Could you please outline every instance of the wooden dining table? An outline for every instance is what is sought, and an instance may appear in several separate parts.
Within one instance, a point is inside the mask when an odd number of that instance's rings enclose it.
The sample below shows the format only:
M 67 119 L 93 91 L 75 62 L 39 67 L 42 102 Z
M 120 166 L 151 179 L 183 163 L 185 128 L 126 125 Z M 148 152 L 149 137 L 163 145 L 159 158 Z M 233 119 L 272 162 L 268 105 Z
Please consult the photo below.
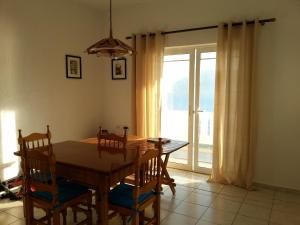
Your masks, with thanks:
M 80 141 L 66 141 L 53 144 L 53 149 L 56 159 L 56 174 L 59 176 L 65 177 L 89 186 L 96 190 L 96 210 L 98 215 L 97 224 L 106 225 L 108 224 L 108 195 L 110 188 L 126 177 L 134 173 L 134 162 L 136 157 L 137 151 L 145 151 L 154 147 L 154 144 L 146 141 L 146 139 L 133 136 L 129 136 L 126 148 L 126 152 L 119 153 L 115 153 L 103 151 L 99 151 L 97 143 L 97 138 L 90 138 Z M 187 142 L 176 141 L 172 141 L 164 145 L 163 146 L 163 153 L 167 157 L 170 153 L 179 149 L 187 145 Z M 162 166 L 162 173 L 164 170 L 164 177 L 169 177 L 169 183 L 172 181 L 166 169 L 165 160 Z M 173 182 L 175 184 L 174 179 Z
M 173 195 L 175 195 L 176 190 L 175 189 L 176 184 L 174 179 L 170 177 L 169 173 L 168 172 L 167 167 L 170 155 L 172 153 L 188 145 L 189 143 L 185 141 L 171 140 L 170 141 L 164 144 L 163 143 L 163 148 L 162 155 L 165 156 L 162 160 L 162 166 L 161 164 L 162 170 L 162 179 L 161 181 L 163 185 L 167 185 L 169 186 L 171 190 Z M 127 140 L 127 146 L 136 145 L 134 144 L 147 142 L 147 138 L 137 136 L 133 135 L 128 135 Z M 95 137 L 85 139 L 80 142 L 94 144 L 98 144 L 98 139 Z

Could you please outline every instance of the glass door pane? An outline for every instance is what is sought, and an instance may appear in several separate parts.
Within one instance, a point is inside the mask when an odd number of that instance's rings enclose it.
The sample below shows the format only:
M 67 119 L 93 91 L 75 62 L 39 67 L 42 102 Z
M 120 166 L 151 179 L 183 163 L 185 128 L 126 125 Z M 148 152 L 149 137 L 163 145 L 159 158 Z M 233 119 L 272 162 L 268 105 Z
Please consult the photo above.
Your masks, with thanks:
M 164 56 L 164 65 L 163 76 L 161 86 L 162 107 L 161 108 L 161 136 L 177 140 L 189 141 L 189 88 L 190 70 L 190 66 L 191 54 L 187 54 L 176 54 L 168 55 Z M 188 166 L 190 164 L 188 147 L 185 147 L 171 154 L 170 157 L 169 162 Z
M 196 96 L 197 104 L 196 102 L 197 107 L 195 129 L 195 135 L 198 135 L 195 138 L 195 169 L 204 172 L 208 172 L 212 167 L 212 161 L 213 139 L 213 130 L 214 102 L 215 80 L 216 53 L 217 52 L 201 52 L 197 55 L 199 56 L 198 75 L 197 73 L 198 78 L 196 83 L 200 86 L 196 89 L 197 91 Z

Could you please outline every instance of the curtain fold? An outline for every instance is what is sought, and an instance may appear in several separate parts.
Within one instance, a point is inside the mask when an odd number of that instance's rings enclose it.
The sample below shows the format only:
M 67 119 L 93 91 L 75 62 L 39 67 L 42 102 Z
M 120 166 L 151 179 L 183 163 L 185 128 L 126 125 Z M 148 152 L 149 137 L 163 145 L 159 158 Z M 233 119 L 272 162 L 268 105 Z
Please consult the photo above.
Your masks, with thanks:
M 135 35 L 135 45 L 137 54 L 135 56 L 135 94 L 136 102 L 135 100 L 136 108 L 136 133 L 138 136 L 149 137 L 158 137 L 160 134 L 160 81 L 162 73 L 163 54 L 164 46 L 164 38 L 159 32 L 154 35 L 146 34 L 148 35 Z
M 250 189 L 252 184 L 254 156 L 256 144 L 256 104 L 255 97 L 256 89 L 255 68 L 258 22 L 257 20 L 254 25 L 247 25 L 245 21 L 242 26 L 233 26 L 229 23 L 228 26 L 220 25 L 218 29 L 217 52 L 216 78 L 215 95 L 214 122 L 214 136 L 213 163 L 212 174 L 210 180 L 216 182 L 227 184 L 231 184 Z

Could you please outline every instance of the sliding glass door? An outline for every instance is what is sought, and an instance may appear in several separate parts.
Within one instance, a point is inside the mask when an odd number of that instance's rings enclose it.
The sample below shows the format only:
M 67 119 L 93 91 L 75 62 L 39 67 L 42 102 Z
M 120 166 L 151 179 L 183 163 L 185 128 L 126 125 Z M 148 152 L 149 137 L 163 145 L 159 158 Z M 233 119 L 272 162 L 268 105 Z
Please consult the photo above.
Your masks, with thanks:
M 190 143 L 187 147 L 179 150 L 171 154 L 169 161 L 169 166 L 182 169 L 199 171 L 208 173 L 211 167 L 212 155 L 213 110 L 214 100 L 214 85 L 215 63 L 216 53 L 215 55 L 214 46 L 206 46 L 201 48 L 196 48 L 192 47 L 186 48 L 171 48 L 165 50 L 163 76 L 161 84 L 162 105 L 161 114 L 161 136 L 173 139 L 187 141 Z

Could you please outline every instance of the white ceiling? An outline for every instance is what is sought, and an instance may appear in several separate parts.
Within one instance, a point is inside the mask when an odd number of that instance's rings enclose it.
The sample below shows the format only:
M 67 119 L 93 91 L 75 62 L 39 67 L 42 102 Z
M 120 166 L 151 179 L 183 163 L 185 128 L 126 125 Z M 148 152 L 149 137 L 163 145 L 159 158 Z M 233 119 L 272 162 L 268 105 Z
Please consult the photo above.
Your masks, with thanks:
M 117 7 L 129 5 L 136 4 L 141 4 L 156 1 L 160 1 L 158 0 L 112 0 L 112 7 Z M 81 2 L 88 5 L 99 8 L 103 9 L 108 7 L 109 5 L 109 0 L 77 0 L 75 1 Z

